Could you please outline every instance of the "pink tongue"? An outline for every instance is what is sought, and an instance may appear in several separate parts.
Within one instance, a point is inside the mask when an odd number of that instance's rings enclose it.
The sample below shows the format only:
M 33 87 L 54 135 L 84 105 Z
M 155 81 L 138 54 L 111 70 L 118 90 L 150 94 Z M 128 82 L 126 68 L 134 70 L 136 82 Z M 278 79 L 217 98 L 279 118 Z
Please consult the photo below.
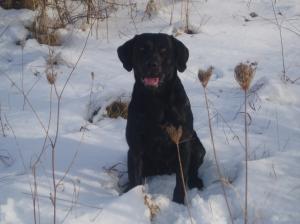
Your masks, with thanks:
M 144 79 L 144 84 L 147 86 L 158 86 L 159 82 L 159 78 L 158 77 L 154 78 L 146 77 Z

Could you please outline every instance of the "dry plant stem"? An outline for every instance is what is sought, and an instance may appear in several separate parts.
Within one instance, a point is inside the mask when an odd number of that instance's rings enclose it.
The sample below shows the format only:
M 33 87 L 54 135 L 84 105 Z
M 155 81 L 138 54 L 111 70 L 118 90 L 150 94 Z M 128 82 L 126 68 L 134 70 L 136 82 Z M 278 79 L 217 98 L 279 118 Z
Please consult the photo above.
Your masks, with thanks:
M 0 121 L 2 133 L 3 138 L 4 137 L 6 137 L 5 130 L 5 128 L 3 127 L 5 127 L 2 120 L 2 111 L 1 102 L 0 105 Z
M 173 17 L 174 9 L 175 2 L 174 1 L 176 0 L 172 0 L 172 5 L 171 12 L 170 21 L 169 25 L 172 25 L 173 21 Z
M 181 1 L 181 5 L 180 14 L 180 21 L 183 21 L 183 13 L 184 9 L 183 11 L 184 4 L 184 1 Z
M 276 12 L 275 7 L 273 0 L 271 0 L 272 6 L 273 11 L 276 22 L 277 27 L 279 31 L 280 38 L 281 50 L 282 63 L 283 71 L 282 70 L 283 74 L 283 78 L 282 76 L 283 81 L 287 81 L 286 72 L 285 62 L 284 51 L 283 43 L 282 30 L 281 24 L 279 24 L 279 23 Z
M 54 88 L 57 98 L 57 103 L 56 122 L 56 129 L 53 143 L 51 145 L 51 161 L 52 175 L 53 193 L 50 198 L 53 206 L 53 224 L 56 224 L 56 214 L 57 208 L 56 210 L 57 200 L 57 186 L 58 186 L 56 182 L 56 166 L 55 162 L 56 156 L 56 145 L 58 137 L 59 131 L 60 117 L 60 113 L 61 97 L 59 97 L 56 86 L 56 84 L 54 81 L 53 84 L 49 84 L 51 85 L 51 90 L 50 101 L 52 101 L 52 86 L 54 86 Z M 51 68 L 51 72 L 53 76 L 54 73 L 54 70 L 53 63 L 50 64 Z M 49 47 L 49 55 L 50 55 L 55 51 L 52 51 Z
M 22 42 L 23 40 L 21 42 L 21 87 L 23 92 L 23 96 L 25 94 L 24 87 L 24 47 Z M 23 110 L 25 110 L 25 98 L 24 96 L 23 103 Z
M 46 134 L 46 139 L 48 138 L 51 144 L 51 161 L 53 193 L 50 198 L 53 205 L 53 223 L 56 224 L 56 218 L 57 196 L 57 189 L 58 185 L 62 182 L 65 177 L 70 169 L 71 166 L 68 167 L 67 171 L 61 180 L 56 181 L 55 167 L 55 155 L 56 145 L 58 137 L 59 128 L 60 114 L 60 108 L 62 96 L 65 89 L 70 79 L 80 60 L 86 47 L 94 22 L 93 22 L 91 26 L 88 34 L 83 48 L 77 61 L 75 65 L 71 71 L 60 93 L 58 93 L 55 83 L 53 84 L 57 98 L 57 102 L 56 125 L 56 130 L 54 140 L 48 136 L 50 120 L 48 126 L 47 130 L 39 117 L 37 113 L 31 104 L 29 100 L 23 91 L 7 76 L 5 77 L 10 80 L 10 81 L 23 95 L 25 100 L 28 104 L 31 109 L 34 113 L 36 117 Z M 38 158 L 38 159 L 34 165 L 36 166 L 42 155 L 44 151 L 46 142 L 45 140 L 44 144 L 43 149 Z M 76 153 L 71 163 L 72 165 L 73 163 L 75 158 L 77 154 L 78 153 Z M 51 87 L 51 97 L 52 95 L 52 85 Z M 53 73 L 53 65 L 51 69 Z M 35 215 L 35 221 L 36 219 L 36 213 Z M 50 100 L 52 103 L 52 98 Z M 51 120 L 51 115 L 49 119 Z M 35 207 L 35 201 L 34 203 L 33 201 L 34 205 Z M 52 112 L 51 108 L 50 109 Z
M 1 38 L 3 34 L 7 31 L 10 26 L 8 24 L 0 34 L 0 38 Z
M 105 11 L 106 17 L 105 22 L 106 20 L 106 33 L 107 43 L 109 43 L 109 28 L 108 17 L 109 19 L 107 9 L 106 7 Z
M 34 211 L 34 218 L 35 224 L 37 223 L 37 214 L 35 213 L 38 213 L 38 223 L 40 223 L 40 212 L 39 201 L 38 186 L 38 182 L 36 174 L 36 171 L 41 158 L 44 153 L 46 149 L 46 145 L 48 137 L 47 137 L 49 132 L 51 120 L 52 120 L 52 95 L 53 87 L 51 84 L 50 95 L 50 99 L 49 116 L 46 136 L 44 140 L 42 149 L 37 158 L 33 164 L 32 167 L 33 183 L 34 188 L 31 190 L 32 194 L 33 207 Z M 37 212 L 35 211 L 38 210 Z M 37 209 L 36 207 L 37 205 Z
M 176 142 L 177 151 L 178 155 L 178 159 L 180 168 L 180 173 L 182 181 L 183 189 L 184 189 L 185 199 L 187 207 L 188 212 L 190 219 L 191 224 L 193 224 L 191 212 L 187 197 L 187 192 L 185 184 L 185 178 L 184 180 L 183 170 L 182 163 L 181 159 L 179 146 L 179 142 Z
M 100 15 L 98 19 L 97 17 L 96 26 L 96 38 L 98 41 L 99 37 L 99 25 Z M 98 0 L 97 5 L 98 10 L 101 6 L 100 5 L 100 1 L 99 2 Z M 108 19 L 107 17 L 106 19 Z
M 278 115 L 278 111 L 276 106 L 276 115 L 275 113 L 276 117 L 276 133 L 278 148 L 279 153 L 281 150 L 280 138 L 279 137 L 280 135 L 279 130 Z
M 36 213 L 38 212 L 39 218 L 39 222 L 37 223 L 40 223 L 40 213 L 38 197 L 36 189 L 37 189 L 36 179 L 34 179 L 34 189 L 33 189 L 29 179 L 29 183 L 31 194 L 33 204 L 34 212 L 34 223 L 36 224 L 37 222 L 37 218 L 36 220 L 37 215 Z M 19 144 L 13 128 L 10 124 L 6 116 L 5 118 L 6 122 L 13 135 L 15 141 L 19 154 L 19 155 L 21 159 L 24 170 L 27 170 L 25 163 L 24 158 L 21 151 L 20 146 L 20 144 Z M 35 170 L 33 170 L 33 174 L 35 178 L 35 174 L 36 176 Z M 38 204 L 38 210 L 37 212 L 36 209 L 36 204 Z M 20 92 L 22 91 L 18 89 Z
M 80 189 L 80 185 L 77 191 L 76 183 L 72 182 L 73 184 L 73 193 L 71 203 L 70 209 L 69 207 L 68 210 L 64 218 L 62 219 L 61 224 L 63 224 L 67 218 L 71 213 L 73 209 L 76 205 L 78 200 Z
M 52 101 L 52 88 L 54 87 L 55 92 L 57 97 L 57 103 L 56 122 L 56 129 L 54 139 L 52 144 L 51 145 L 51 162 L 52 180 L 53 190 L 53 194 L 50 195 L 50 199 L 52 203 L 53 207 L 53 224 L 56 224 L 56 217 L 57 193 L 56 174 L 56 166 L 55 162 L 56 156 L 56 145 L 58 137 L 59 132 L 60 116 L 60 111 L 61 99 L 58 94 L 55 82 L 49 85 L 51 85 L 51 90 L 50 101 Z M 51 62 L 51 71 L 53 75 L 54 73 L 53 62 L 52 64 Z M 49 54 L 50 56 L 52 52 L 50 48 L 49 49 Z
M 59 4 L 58 0 L 54 0 L 55 5 L 58 15 L 60 21 L 62 25 L 65 24 L 64 21 L 62 10 L 62 9 Z
M 138 32 L 138 31 L 135 20 L 134 11 L 135 9 L 135 16 L 136 14 L 137 7 L 136 9 L 136 3 L 132 3 L 132 0 L 129 0 L 130 12 L 130 16 L 131 20 L 136 32 Z
M 186 10 L 185 14 L 186 24 L 185 31 L 188 32 L 189 32 L 189 0 L 186 0 Z
M 92 5 L 92 1 L 91 0 L 87 0 L 87 24 L 91 23 L 90 22 L 91 9 Z
M 178 127 L 180 128 L 175 128 L 175 127 L 171 125 L 166 127 L 166 131 L 169 136 L 174 143 L 176 144 L 178 159 L 179 166 L 180 176 L 182 182 L 182 186 L 184 191 L 184 197 L 189 215 L 191 223 L 192 224 L 193 224 L 191 213 L 187 198 L 187 193 L 183 171 L 182 162 L 180 154 L 180 150 L 179 145 L 181 143 L 180 140 L 182 136 L 183 131 L 181 126 Z
M 83 49 L 82 50 L 74 66 L 69 74 L 69 75 L 64 85 L 60 94 L 59 93 L 59 98 L 60 100 L 66 87 L 73 74 L 73 73 L 77 67 L 78 64 L 86 48 L 87 44 L 88 41 L 92 31 L 92 28 L 96 20 L 93 20 L 95 21 L 91 24 L 90 29 L 86 38 Z
M 223 178 L 221 173 L 221 169 L 220 169 L 217 157 L 216 151 L 213 134 L 212 129 L 210 114 L 209 108 L 207 95 L 206 91 L 206 87 L 203 87 L 204 91 L 204 93 L 206 105 L 208 117 L 209 126 L 211 141 L 213 149 L 214 157 L 216 164 L 217 171 L 219 178 L 221 182 L 221 186 L 225 200 L 227 208 L 230 218 L 232 224 L 234 223 L 232 213 L 229 204 L 227 195 L 224 184 Z
M 37 215 L 36 206 L 37 208 L 36 204 L 38 201 L 38 194 L 37 185 L 36 170 L 34 166 L 32 169 L 32 171 L 34 179 L 33 188 L 33 190 L 31 185 L 30 188 L 31 186 L 31 191 L 33 206 L 34 220 L 34 224 L 35 224 L 39 223 L 37 221 Z
M 49 114 L 48 123 L 46 131 L 46 136 L 44 140 L 42 150 L 38 156 L 34 164 L 33 163 L 33 167 L 36 167 L 40 161 L 40 160 L 46 149 L 46 145 L 48 137 L 47 137 L 49 133 L 51 121 L 52 119 L 52 97 L 53 87 L 51 84 L 50 91 L 50 97 L 49 110 Z
M 32 105 L 30 101 L 27 96 L 23 93 L 20 87 L 16 85 L 16 84 L 8 75 L 4 74 L 5 77 L 10 81 L 12 85 L 16 87 L 19 92 L 22 93 L 25 99 L 25 100 L 32 111 L 37 119 L 37 120 L 45 133 L 46 133 L 46 137 L 48 138 L 52 145 L 53 143 L 53 142 L 51 138 L 49 136 L 47 130 L 44 125 L 41 119 Z
M 51 155 L 52 165 L 52 174 L 53 194 L 51 200 L 52 200 L 53 208 L 53 223 L 56 224 L 56 216 L 57 190 L 58 184 L 56 184 L 61 182 L 60 181 L 56 182 L 55 168 L 56 168 L 55 163 L 55 159 L 56 145 L 58 137 L 60 121 L 60 109 L 62 96 L 65 89 L 71 77 L 81 58 L 86 48 L 88 40 L 90 36 L 92 29 L 93 26 L 95 22 L 94 20 L 92 24 L 91 24 L 89 32 L 85 41 L 85 43 L 76 63 L 70 73 L 60 93 L 58 93 L 56 86 L 56 84 L 53 85 L 57 96 L 57 103 L 56 126 L 56 130 L 54 140 L 52 145 L 51 143 L 52 151 Z M 69 167 L 68 170 L 69 172 Z M 64 177 L 66 176 L 65 174 Z
M 102 207 L 98 207 L 93 205 L 91 205 L 84 203 L 80 202 L 76 202 L 79 205 L 86 208 L 98 209 L 100 210 L 104 209 Z M 70 200 L 62 198 L 57 198 L 58 201 L 70 203 L 71 204 L 75 202 L 73 200 Z M 41 193 L 40 197 L 46 199 L 50 198 L 49 197 L 48 195 L 42 195 Z M 31 197 L 31 194 L 29 193 L 23 192 L 23 194 Z
M 293 30 L 290 28 L 283 25 L 279 26 L 282 27 L 280 28 L 291 32 L 299 37 L 300 37 L 300 33 L 294 30 Z M 273 24 L 277 25 L 275 21 L 274 23 L 273 20 L 262 16 L 260 14 L 259 16 L 260 18 Z
M 244 100 L 245 101 L 244 105 L 245 109 L 244 118 L 244 122 L 245 128 L 244 126 L 245 132 L 245 206 L 244 210 L 245 208 L 244 214 L 245 212 L 244 223 L 245 224 L 249 223 L 248 222 L 248 186 L 248 136 L 247 119 L 247 89 L 245 89 L 244 92 L 245 97 Z
M 56 131 L 55 135 L 54 140 L 48 135 L 51 117 L 49 118 L 49 122 L 47 130 L 40 118 L 27 96 L 21 88 L 16 85 L 16 84 L 9 76 L 5 75 L 6 78 L 10 81 L 12 85 L 16 87 L 19 92 L 23 94 L 25 100 L 37 119 L 46 135 L 42 152 L 41 152 L 33 166 L 34 170 L 36 167 L 43 153 L 45 148 L 46 140 L 47 138 L 50 142 L 51 147 L 52 151 L 51 156 L 52 175 L 53 193 L 50 198 L 53 205 L 53 223 L 56 224 L 56 208 L 57 194 L 57 190 L 58 184 L 56 183 L 55 168 L 55 152 L 58 135 L 60 116 L 60 107 L 63 90 L 64 90 L 74 71 L 82 55 L 87 43 L 87 40 L 77 62 L 73 69 L 69 75 L 67 80 L 60 94 L 58 94 L 56 86 L 54 85 L 55 92 L 58 99 L 57 106 L 58 104 L 57 111 L 57 118 Z M 34 219 L 35 223 L 37 222 L 36 207 L 36 201 L 38 197 L 37 191 L 33 190 L 31 195 L 33 199 L 34 213 Z M 36 185 L 37 183 L 36 175 L 35 172 L 37 171 L 33 171 L 34 181 Z M 51 97 L 52 95 L 52 85 L 51 87 Z M 77 154 L 76 154 L 72 161 L 73 165 L 73 161 Z M 39 202 L 38 204 L 38 212 L 39 210 Z M 68 172 L 70 168 L 71 167 L 68 167 Z M 37 185 L 35 187 L 35 189 L 37 189 Z M 52 97 L 50 101 L 52 102 Z M 89 35 L 88 35 L 87 39 L 88 39 Z M 65 173 L 64 178 L 66 175 Z M 57 182 L 60 183 L 60 181 Z M 40 221 L 40 216 L 39 219 Z
M 51 158 L 52 164 L 52 176 L 53 190 L 53 194 L 51 199 L 53 206 L 53 224 L 56 224 L 56 208 L 57 196 L 57 192 L 55 170 L 55 147 L 53 147 L 52 150 Z

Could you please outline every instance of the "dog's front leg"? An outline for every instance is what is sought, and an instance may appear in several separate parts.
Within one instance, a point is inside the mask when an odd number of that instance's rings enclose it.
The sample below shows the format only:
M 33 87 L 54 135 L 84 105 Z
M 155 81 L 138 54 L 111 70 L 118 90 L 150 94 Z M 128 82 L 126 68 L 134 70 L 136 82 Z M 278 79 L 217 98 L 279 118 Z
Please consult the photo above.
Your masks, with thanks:
M 142 185 L 144 183 L 143 172 L 143 162 L 141 153 L 137 153 L 131 149 L 129 149 L 128 154 L 128 161 L 127 159 L 128 165 L 128 171 L 129 185 L 129 189 L 130 189 L 138 185 Z
M 180 157 L 181 158 L 177 158 L 178 162 L 176 170 L 176 184 L 173 195 L 173 201 L 179 203 L 184 204 L 185 193 L 187 193 L 185 191 L 188 175 L 190 160 L 191 155 L 190 146 L 190 142 L 185 142 L 179 145 Z

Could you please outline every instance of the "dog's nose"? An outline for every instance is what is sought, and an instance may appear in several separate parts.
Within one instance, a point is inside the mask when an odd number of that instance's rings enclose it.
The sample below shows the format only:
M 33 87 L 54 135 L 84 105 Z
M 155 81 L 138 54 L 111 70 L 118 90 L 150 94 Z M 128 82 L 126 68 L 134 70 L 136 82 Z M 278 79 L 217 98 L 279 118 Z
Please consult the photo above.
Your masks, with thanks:
M 149 68 L 153 69 L 157 69 L 159 65 L 158 62 L 154 61 L 150 61 L 152 62 L 148 62 L 150 63 L 148 64 Z

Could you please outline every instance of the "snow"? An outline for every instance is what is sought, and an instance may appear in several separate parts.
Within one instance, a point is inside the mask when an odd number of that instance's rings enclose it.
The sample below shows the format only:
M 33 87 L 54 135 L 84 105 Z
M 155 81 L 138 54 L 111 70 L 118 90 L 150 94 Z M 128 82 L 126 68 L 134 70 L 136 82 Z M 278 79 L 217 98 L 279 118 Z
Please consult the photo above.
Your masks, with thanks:
M 36 13 L 29 10 L 5 10 L 0 8 L 0 119 L 0 224 L 21 224 L 34 223 L 32 192 L 34 188 L 34 170 L 37 178 L 37 223 L 53 223 L 53 206 L 50 198 L 53 193 L 52 172 L 52 151 L 49 138 L 45 139 L 45 130 L 49 130 L 49 137 L 54 141 L 57 132 L 57 140 L 55 149 L 55 173 L 57 184 L 57 223 L 123 223 L 153 223 L 158 224 L 173 223 L 180 224 L 191 223 L 186 206 L 172 202 L 172 195 L 175 184 L 175 175 L 148 178 L 144 187 L 139 186 L 122 195 L 122 185 L 127 182 L 126 166 L 127 146 L 125 138 L 126 119 L 111 119 L 106 116 L 105 107 L 115 100 L 129 101 L 134 80 L 133 75 L 124 70 L 116 54 L 117 47 L 138 33 L 149 32 L 179 33 L 177 37 L 189 48 L 190 56 L 186 72 L 179 74 L 190 99 L 194 116 L 194 126 L 207 151 L 204 162 L 199 171 L 199 176 L 203 179 L 205 187 L 202 191 L 191 189 L 187 192 L 193 223 L 214 224 L 231 223 L 217 172 L 210 140 L 207 114 L 202 86 L 197 79 L 197 69 L 214 66 L 214 73 L 207 90 L 212 118 L 214 137 L 219 161 L 223 176 L 231 183 L 226 188 L 234 223 L 243 223 L 245 169 L 244 152 L 243 93 L 234 79 L 233 70 L 238 63 L 249 61 L 258 63 L 258 67 L 248 95 L 248 112 L 251 119 L 249 127 L 249 223 L 288 224 L 300 223 L 300 122 L 299 118 L 300 108 L 299 88 L 300 50 L 299 26 L 300 5 L 298 0 L 276 1 L 276 10 L 282 14 L 277 16 L 282 28 L 286 73 L 291 81 L 285 83 L 280 79 L 283 73 L 279 32 L 270 0 L 191 1 L 190 14 L 191 25 L 199 32 L 191 35 L 180 33 L 181 21 L 180 16 L 181 2 L 176 2 L 173 20 L 173 25 L 169 26 L 171 7 L 170 1 L 160 0 L 159 11 L 149 19 L 144 17 L 145 1 L 138 1 L 137 10 L 131 19 L 129 7 L 119 7 L 108 20 L 108 34 L 105 21 L 99 23 L 99 36 L 94 29 L 89 37 L 89 25 L 83 30 L 71 25 L 58 31 L 63 46 L 53 47 L 41 45 L 34 39 L 26 40 L 29 33 L 26 28 L 33 22 Z M 57 119 L 58 99 L 53 86 L 47 81 L 46 72 L 51 51 L 56 62 L 55 66 L 57 92 L 61 93 L 72 69 L 76 66 L 65 88 L 61 98 L 59 119 Z M 152 219 L 144 195 L 149 196 L 159 210 Z M 250 12 L 258 13 L 258 17 L 251 18 Z M 33 170 L 34 164 L 40 155 L 39 161 Z M 24 49 L 19 43 L 25 40 Z

